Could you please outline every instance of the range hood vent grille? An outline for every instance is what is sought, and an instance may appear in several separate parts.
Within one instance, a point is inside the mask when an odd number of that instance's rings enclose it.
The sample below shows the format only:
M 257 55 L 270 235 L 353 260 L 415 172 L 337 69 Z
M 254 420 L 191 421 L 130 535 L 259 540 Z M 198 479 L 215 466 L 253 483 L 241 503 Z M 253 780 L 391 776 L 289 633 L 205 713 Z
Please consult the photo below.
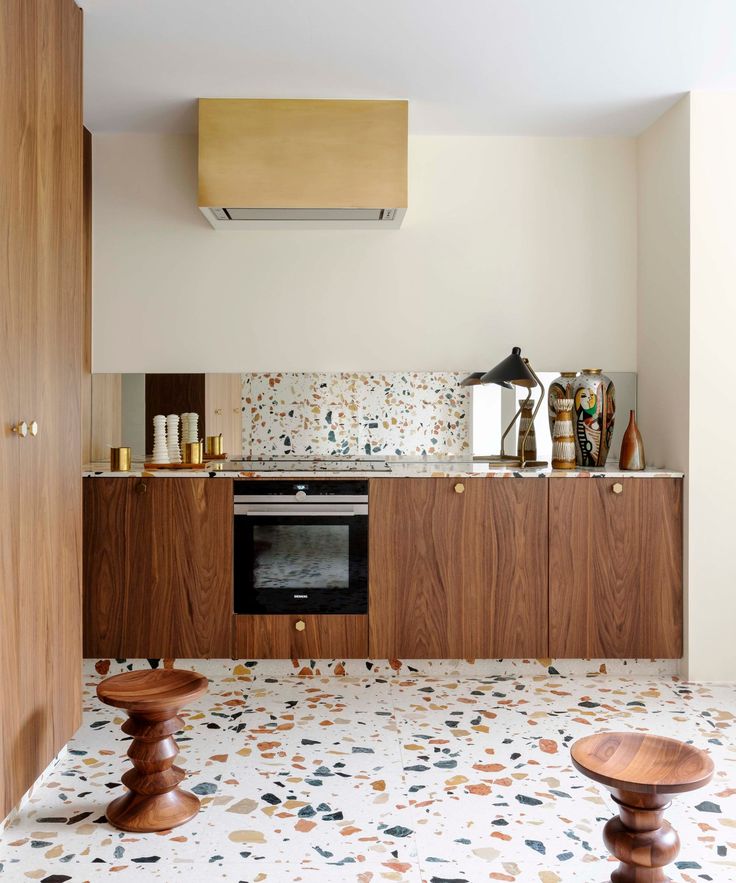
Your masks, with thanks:
M 355 221 L 390 222 L 396 220 L 396 208 L 382 209 L 302 208 L 236 208 L 211 208 L 213 215 L 220 221 Z

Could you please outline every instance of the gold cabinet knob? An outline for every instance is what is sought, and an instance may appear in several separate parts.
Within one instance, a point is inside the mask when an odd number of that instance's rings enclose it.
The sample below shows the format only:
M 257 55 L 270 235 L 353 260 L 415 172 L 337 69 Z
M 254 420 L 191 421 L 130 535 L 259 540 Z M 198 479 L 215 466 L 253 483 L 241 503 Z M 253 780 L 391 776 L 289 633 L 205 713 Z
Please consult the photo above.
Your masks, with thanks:
M 28 424 L 24 421 L 20 421 L 11 427 L 12 431 L 20 437 L 24 437 L 25 438 L 28 434 Z
M 618 482 L 617 482 L 612 485 L 612 492 L 617 495 L 622 493 L 623 491 L 623 487 L 622 483 Z
M 38 422 L 34 420 L 30 422 L 30 423 L 28 428 L 29 432 L 32 437 L 36 437 L 38 434 Z
M 235 414 L 239 414 L 241 413 L 241 409 L 240 407 L 237 407 L 233 408 L 233 413 Z
M 306 627 L 306 625 L 304 621 L 300 620 L 295 623 L 295 629 L 300 632 L 304 631 Z
M 218 416 L 221 416 L 223 413 L 223 409 L 221 408 L 217 408 L 214 410 L 214 414 Z
M 465 487 L 463 483 L 458 482 L 454 485 L 454 489 L 457 494 L 461 494 L 465 492 Z

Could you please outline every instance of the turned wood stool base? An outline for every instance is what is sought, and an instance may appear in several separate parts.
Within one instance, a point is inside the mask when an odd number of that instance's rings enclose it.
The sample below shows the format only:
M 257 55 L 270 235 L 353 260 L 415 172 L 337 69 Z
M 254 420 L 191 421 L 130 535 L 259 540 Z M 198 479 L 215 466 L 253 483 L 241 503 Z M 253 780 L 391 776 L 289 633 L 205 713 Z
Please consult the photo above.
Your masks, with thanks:
M 199 812 L 200 802 L 195 795 L 178 787 L 185 777 L 185 772 L 173 764 L 179 749 L 172 735 L 184 727 L 178 712 L 183 705 L 201 695 L 207 688 L 207 679 L 193 671 L 157 670 L 128 672 L 106 679 L 97 688 L 98 697 L 107 704 L 127 710 L 129 717 L 122 727 L 123 732 L 134 738 L 127 753 L 134 766 L 122 776 L 122 783 L 130 790 L 107 805 L 106 817 L 111 824 L 124 831 L 141 833 L 162 831 L 176 827 L 192 819 Z
M 698 749 L 676 740 L 638 733 L 605 733 L 581 739 L 572 746 L 571 754 L 574 767 L 584 775 L 602 784 L 609 790 L 618 809 L 618 815 L 607 822 L 602 835 L 607 849 L 620 863 L 609 879 L 614 883 L 667 883 L 670 879 L 663 870 L 679 855 L 680 841 L 676 832 L 663 817 L 673 795 L 697 789 L 708 783 L 713 776 L 713 765 L 709 756 Z

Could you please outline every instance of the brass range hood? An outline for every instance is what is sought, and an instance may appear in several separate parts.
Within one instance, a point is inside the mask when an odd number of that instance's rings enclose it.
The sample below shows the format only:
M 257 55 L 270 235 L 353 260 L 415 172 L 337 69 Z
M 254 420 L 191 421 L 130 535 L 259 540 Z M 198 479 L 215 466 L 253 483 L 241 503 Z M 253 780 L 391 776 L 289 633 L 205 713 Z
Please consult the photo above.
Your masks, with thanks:
M 241 99 L 199 99 L 198 206 L 214 229 L 235 230 L 293 228 L 350 229 L 394 229 L 400 226 L 407 208 L 408 101 Z

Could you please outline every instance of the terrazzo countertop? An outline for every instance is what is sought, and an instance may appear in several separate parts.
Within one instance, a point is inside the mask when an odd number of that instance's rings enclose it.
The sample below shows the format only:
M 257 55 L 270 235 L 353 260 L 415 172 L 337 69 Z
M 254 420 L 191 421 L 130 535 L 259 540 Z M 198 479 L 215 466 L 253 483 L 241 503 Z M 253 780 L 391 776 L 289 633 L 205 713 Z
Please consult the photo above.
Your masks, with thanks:
M 363 470 L 356 468 L 337 470 L 304 469 L 299 471 L 271 469 L 262 471 L 239 471 L 227 463 L 209 462 L 204 470 L 170 469 L 147 470 L 143 463 L 135 463 L 129 472 L 112 472 L 107 463 L 93 463 L 83 468 L 83 477 L 117 477 L 242 478 L 313 478 L 317 476 L 323 479 L 424 477 L 479 478 L 649 478 L 656 477 L 683 478 L 683 472 L 654 467 L 638 472 L 620 471 L 617 464 L 613 463 L 601 469 L 554 470 L 550 468 L 501 468 L 489 463 L 475 462 L 470 459 L 426 458 L 419 460 L 408 458 L 386 459 L 390 468 L 384 471 Z

